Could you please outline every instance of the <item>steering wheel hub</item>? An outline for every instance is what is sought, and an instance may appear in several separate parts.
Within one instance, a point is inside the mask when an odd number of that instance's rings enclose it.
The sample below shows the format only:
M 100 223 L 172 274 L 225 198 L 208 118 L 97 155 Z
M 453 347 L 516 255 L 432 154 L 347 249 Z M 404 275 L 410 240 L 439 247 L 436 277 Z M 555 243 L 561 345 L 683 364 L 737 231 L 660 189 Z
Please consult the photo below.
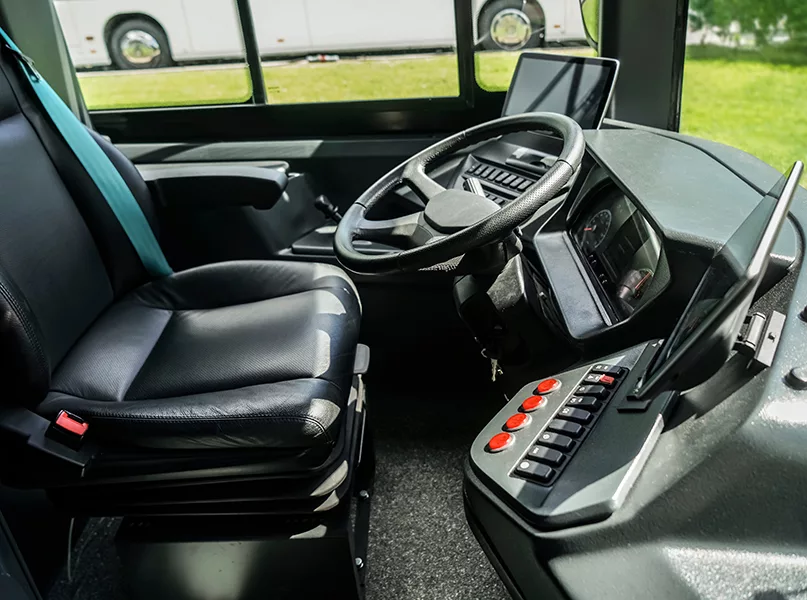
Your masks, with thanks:
M 501 209 L 496 203 L 482 196 L 460 190 L 449 189 L 438 194 L 427 204 L 423 214 L 425 222 L 439 233 L 448 234 L 458 232 L 491 215 Z

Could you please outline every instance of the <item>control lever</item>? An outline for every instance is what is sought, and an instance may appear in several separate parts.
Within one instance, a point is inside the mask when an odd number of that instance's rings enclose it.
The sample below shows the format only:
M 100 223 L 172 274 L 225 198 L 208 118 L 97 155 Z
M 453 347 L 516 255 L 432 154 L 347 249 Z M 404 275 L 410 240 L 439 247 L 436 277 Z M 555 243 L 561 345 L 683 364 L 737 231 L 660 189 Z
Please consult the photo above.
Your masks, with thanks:
M 314 207 L 328 218 L 338 223 L 342 220 L 342 216 L 336 206 L 331 203 L 325 195 L 320 195 L 314 199 Z
M 465 178 L 465 186 L 468 191 L 475 194 L 480 196 L 485 197 L 485 192 L 481 182 L 478 178 L 473 177 Z
M 511 166 L 539 175 L 543 175 L 557 162 L 557 157 L 540 152 L 531 151 L 525 148 L 519 148 L 509 157 L 505 160 L 505 164 Z

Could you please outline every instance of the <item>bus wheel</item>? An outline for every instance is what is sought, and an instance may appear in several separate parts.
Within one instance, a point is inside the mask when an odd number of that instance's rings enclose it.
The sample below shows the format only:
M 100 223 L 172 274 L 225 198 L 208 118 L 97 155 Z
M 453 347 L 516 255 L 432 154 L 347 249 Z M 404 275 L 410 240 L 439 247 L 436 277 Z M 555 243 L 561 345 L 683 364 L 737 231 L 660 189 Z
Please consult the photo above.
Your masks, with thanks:
M 162 28 L 150 21 L 143 19 L 129 19 L 114 28 L 110 36 L 108 48 L 113 64 L 120 69 L 145 69 L 169 66 L 173 63 L 170 53 L 168 39 Z
M 485 6 L 480 15 L 478 25 L 478 34 L 482 48 L 490 50 L 497 50 L 514 51 L 542 46 L 545 33 L 545 21 L 541 9 L 534 10 L 521 0 L 493 0 Z

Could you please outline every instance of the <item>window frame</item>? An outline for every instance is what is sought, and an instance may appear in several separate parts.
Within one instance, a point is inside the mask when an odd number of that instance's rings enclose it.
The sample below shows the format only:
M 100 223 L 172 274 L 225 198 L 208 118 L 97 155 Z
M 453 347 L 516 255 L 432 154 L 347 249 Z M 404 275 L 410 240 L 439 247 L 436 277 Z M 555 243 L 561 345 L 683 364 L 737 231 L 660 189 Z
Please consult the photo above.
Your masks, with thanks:
M 485 90 L 476 82 L 473 10 L 472 0 L 454 0 L 456 43 L 459 93 L 456 97 L 399 99 L 289 104 L 267 104 L 264 78 L 249 0 L 235 0 L 244 37 L 246 58 L 253 90 L 251 99 L 242 104 L 103 110 L 91 111 L 93 126 L 116 143 L 194 143 L 256 141 L 301 138 L 356 137 L 395 134 L 434 135 L 452 133 L 500 117 L 506 93 Z M 684 58 L 682 41 L 685 37 L 688 0 L 654 0 L 650 8 L 645 0 L 601 0 L 600 55 L 616 58 L 627 48 L 634 48 L 639 40 L 669 38 L 669 43 L 660 44 L 648 55 L 624 57 L 610 114 L 611 118 L 678 131 Z M 644 104 L 619 100 L 648 85 L 661 87 L 669 92 Z M 628 18 L 636 10 L 663 16 L 644 21 Z
M 170 142 L 246 141 L 311 136 L 354 136 L 395 133 L 430 134 L 456 131 L 499 116 L 504 98 L 503 92 L 485 92 L 475 81 L 475 54 L 472 0 L 454 0 L 457 67 L 459 92 L 456 97 L 367 100 L 316 103 L 266 104 L 265 83 L 249 0 L 235 0 L 244 39 L 246 59 L 253 91 L 251 99 L 241 104 L 93 110 L 91 116 L 96 129 L 117 143 Z

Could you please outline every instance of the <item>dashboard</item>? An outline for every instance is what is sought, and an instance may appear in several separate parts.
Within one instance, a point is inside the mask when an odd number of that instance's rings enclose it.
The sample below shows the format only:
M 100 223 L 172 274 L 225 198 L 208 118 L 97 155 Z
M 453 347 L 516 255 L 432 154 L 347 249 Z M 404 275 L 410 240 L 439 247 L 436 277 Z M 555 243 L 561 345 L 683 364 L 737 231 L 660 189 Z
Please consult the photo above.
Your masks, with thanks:
M 713 147 L 701 148 L 687 138 L 680 140 L 643 131 L 613 129 L 585 132 L 588 151 L 575 181 L 520 228 L 528 290 L 525 294 L 538 320 L 526 344 L 528 354 L 535 354 L 541 362 L 551 360 L 552 354 L 531 341 L 550 337 L 585 355 L 622 344 L 667 335 L 686 304 L 711 258 L 727 241 L 758 202 L 761 193 L 730 170 L 719 167 L 718 158 L 731 162 L 733 156 L 712 158 Z M 445 185 L 459 189 L 476 188 L 498 204 L 505 206 L 546 172 L 563 144 L 541 131 L 507 135 L 475 148 L 447 168 Z M 799 237 L 794 225 L 786 222 L 775 248 L 761 294 L 785 276 L 798 255 Z M 513 328 L 524 329 L 523 320 Z
M 598 284 L 601 291 L 620 316 L 629 317 L 653 296 L 647 292 L 651 289 L 663 251 L 661 239 L 635 205 L 619 189 L 610 189 L 593 200 L 579 216 L 571 229 L 575 245 Z
M 496 380 L 510 398 L 475 440 L 465 471 L 465 503 L 471 526 L 494 565 L 500 565 L 515 598 L 563 597 L 619 600 L 652 592 L 658 598 L 718 598 L 787 597 L 804 588 L 805 561 L 793 566 L 793 547 L 804 554 L 804 531 L 792 526 L 805 512 L 793 499 L 807 490 L 804 456 L 794 449 L 805 447 L 805 389 L 807 289 L 803 231 L 807 218 L 807 191 L 799 189 L 775 243 L 747 328 L 764 316 L 785 325 L 775 336 L 758 329 L 759 339 L 779 341 L 769 369 L 749 359 L 749 346 L 741 345 L 716 376 L 669 402 L 669 395 L 645 401 L 631 393 L 656 359 L 659 340 L 670 336 L 708 268 L 782 175 L 775 169 L 735 149 L 669 132 L 617 127 L 586 132 L 587 153 L 573 184 L 521 227 L 522 252 L 517 265 L 495 280 L 486 275 L 473 290 L 466 277 L 458 280 L 457 306 L 480 344 L 497 344 L 502 373 Z M 540 156 L 559 151 L 551 140 L 507 137 L 478 148 L 457 168 L 455 185 L 463 185 L 467 168 L 504 205 L 518 194 L 494 187 L 512 175 L 540 177 Z M 703 295 L 710 304 L 723 297 L 730 287 L 719 281 Z M 473 161 L 498 169 L 490 183 Z M 785 480 L 788 494 L 770 494 Z M 695 303 L 694 324 L 704 315 Z M 670 506 L 676 506 L 677 518 L 670 519 Z M 682 331 L 694 326 L 683 320 Z

